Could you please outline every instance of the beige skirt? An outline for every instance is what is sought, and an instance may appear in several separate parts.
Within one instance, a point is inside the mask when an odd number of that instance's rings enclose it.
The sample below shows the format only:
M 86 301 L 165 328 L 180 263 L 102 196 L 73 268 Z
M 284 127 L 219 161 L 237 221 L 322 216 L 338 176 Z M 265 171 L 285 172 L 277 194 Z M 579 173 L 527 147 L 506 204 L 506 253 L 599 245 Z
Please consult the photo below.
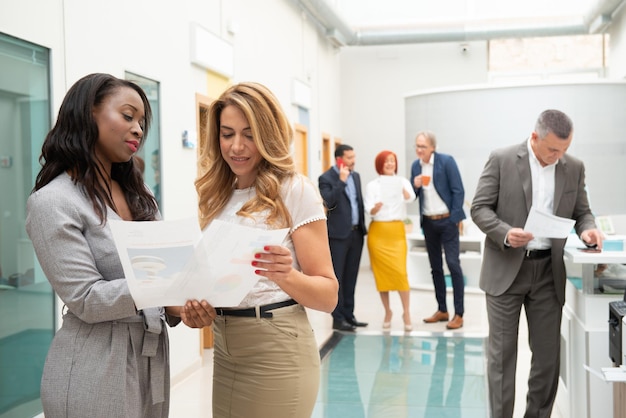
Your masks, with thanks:
M 320 358 L 318 346 L 304 307 L 299 304 L 272 310 L 273 318 L 218 316 L 213 323 L 215 335 L 213 385 L 213 418 L 299 418 L 311 416 L 317 399 L 320 377 Z

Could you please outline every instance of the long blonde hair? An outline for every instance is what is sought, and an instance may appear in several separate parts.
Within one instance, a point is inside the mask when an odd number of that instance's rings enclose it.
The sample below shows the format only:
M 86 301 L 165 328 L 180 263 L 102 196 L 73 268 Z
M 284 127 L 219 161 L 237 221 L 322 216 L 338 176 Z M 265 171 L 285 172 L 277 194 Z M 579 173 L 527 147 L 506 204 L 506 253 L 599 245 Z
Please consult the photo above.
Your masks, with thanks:
M 254 142 L 262 157 L 253 186 L 256 191 L 255 196 L 243 205 L 236 214 L 254 219 L 253 213 L 268 211 L 267 223 L 274 228 L 292 227 L 291 217 L 280 195 L 281 184 L 296 174 L 294 162 L 289 150 L 293 139 L 293 131 L 287 118 L 278 101 L 271 91 L 261 84 L 252 82 L 243 82 L 235 85 L 226 90 L 211 106 L 207 120 L 208 144 L 203 150 L 199 158 L 201 174 L 195 183 L 199 201 L 200 228 L 206 227 L 222 210 L 232 196 L 236 181 L 236 177 L 222 156 L 220 148 L 220 119 L 222 111 L 228 106 L 235 106 L 244 114 L 250 126 Z

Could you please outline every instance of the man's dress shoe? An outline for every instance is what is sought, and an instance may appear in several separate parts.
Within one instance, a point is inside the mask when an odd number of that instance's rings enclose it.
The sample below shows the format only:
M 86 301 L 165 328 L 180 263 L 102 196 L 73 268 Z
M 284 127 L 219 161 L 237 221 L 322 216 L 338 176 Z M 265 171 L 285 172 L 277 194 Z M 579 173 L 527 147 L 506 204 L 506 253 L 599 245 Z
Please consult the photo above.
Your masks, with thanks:
M 426 323 L 429 323 L 444 322 L 449 320 L 449 316 L 448 312 L 437 311 L 430 317 L 426 318 L 425 317 L 423 321 Z
M 369 324 L 368 323 L 362 322 L 357 321 L 355 317 L 351 318 L 353 319 L 347 320 L 347 322 L 355 327 L 365 327 Z
M 335 320 L 333 322 L 333 328 L 334 330 L 345 331 L 355 331 L 355 326 L 344 320 L 339 321 Z
M 446 325 L 446 328 L 451 330 L 461 328 L 463 325 L 463 319 L 460 315 L 455 315 L 451 321 Z

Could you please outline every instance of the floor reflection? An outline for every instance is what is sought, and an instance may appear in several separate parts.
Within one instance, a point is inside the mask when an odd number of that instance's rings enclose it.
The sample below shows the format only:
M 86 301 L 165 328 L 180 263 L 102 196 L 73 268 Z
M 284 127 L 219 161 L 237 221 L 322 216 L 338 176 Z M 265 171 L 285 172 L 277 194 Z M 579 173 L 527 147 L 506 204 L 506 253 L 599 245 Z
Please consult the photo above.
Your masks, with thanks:
M 409 417 L 408 407 L 409 403 L 409 394 L 410 373 L 412 357 L 412 341 L 410 337 L 393 337 L 387 334 L 382 336 L 383 352 L 379 368 L 375 376 L 368 405 L 368 417 L 383 418 L 393 417 L 404 418 Z
M 324 363 L 324 369 L 322 385 L 326 400 L 323 404 L 323 417 L 332 418 L 363 418 L 366 416 L 360 394 L 359 382 L 357 378 L 356 371 L 355 338 L 341 338 L 339 342 L 332 350 Z
M 463 392 L 465 380 L 465 340 L 462 338 L 451 339 L 439 337 L 436 344 L 434 365 L 428 395 L 428 401 L 426 407 L 426 417 L 439 417 L 444 416 L 450 418 L 461 418 L 461 396 Z M 450 367 L 451 364 L 452 372 L 450 382 L 447 391 L 445 387 L 445 381 L 448 376 L 446 372 Z
M 387 333 L 378 335 L 364 334 L 353 334 L 337 335 L 333 347 L 328 348 L 322 360 L 322 379 L 318 399 L 313 418 L 408 418 L 435 417 L 465 418 L 488 417 L 485 368 L 485 338 L 451 337 L 440 335 L 391 335 Z

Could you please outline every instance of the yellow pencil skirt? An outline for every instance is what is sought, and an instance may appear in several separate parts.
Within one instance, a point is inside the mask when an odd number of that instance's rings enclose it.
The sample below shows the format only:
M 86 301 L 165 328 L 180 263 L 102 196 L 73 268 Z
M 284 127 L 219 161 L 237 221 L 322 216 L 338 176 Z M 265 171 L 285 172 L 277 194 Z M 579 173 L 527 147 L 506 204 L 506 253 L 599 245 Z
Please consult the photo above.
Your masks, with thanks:
M 405 227 L 403 221 L 394 221 L 386 222 L 372 221 L 369 226 L 367 242 L 371 265 L 375 280 L 378 292 L 395 291 L 406 291 L 410 290 L 406 268 L 407 262 L 407 245 Z

